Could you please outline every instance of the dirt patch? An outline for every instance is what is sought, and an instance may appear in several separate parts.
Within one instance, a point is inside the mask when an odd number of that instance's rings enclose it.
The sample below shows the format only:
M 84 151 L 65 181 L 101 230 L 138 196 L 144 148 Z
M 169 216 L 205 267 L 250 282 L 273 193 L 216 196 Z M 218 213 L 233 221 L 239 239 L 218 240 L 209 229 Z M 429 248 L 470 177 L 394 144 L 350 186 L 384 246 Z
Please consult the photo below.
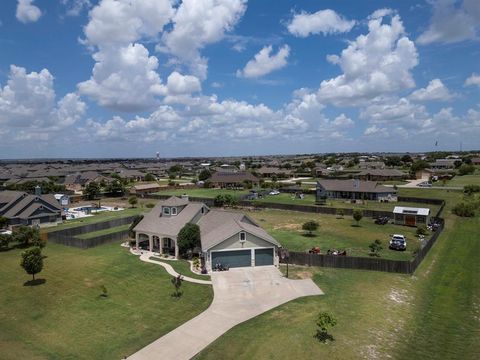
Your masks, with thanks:
M 299 271 L 295 273 L 296 277 L 300 279 L 308 279 L 312 278 L 313 274 L 311 272 L 307 271 Z
M 284 230 L 298 230 L 301 228 L 300 224 L 296 223 L 287 223 L 285 224 L 281 224 L 274 226 L 274 229 L 277 230 L 281 229 Z
M 393 301 L 399 304 L 409 304 L 410 297 L 409 296 L 408 292 L 405 290 L 392 289 L 388 295 L 388 299 Z

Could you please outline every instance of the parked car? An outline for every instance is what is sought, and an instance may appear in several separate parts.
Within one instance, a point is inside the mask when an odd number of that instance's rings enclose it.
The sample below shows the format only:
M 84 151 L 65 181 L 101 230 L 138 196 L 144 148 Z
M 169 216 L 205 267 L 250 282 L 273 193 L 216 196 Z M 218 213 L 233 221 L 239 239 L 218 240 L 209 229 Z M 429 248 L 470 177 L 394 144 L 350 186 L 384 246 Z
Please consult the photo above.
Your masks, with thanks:
M 422 187 L 432 187 L 432 184 L 427 181 L 423 182 L 422 182 L 417 185 L 417 186 Z
M 278 195 L 281 193 L 277 190 L 271 190 L 269 193 L 269 195 Z
M 384 225 L 388 223 L 390 219 L 388 216 L 382 216 L 384 217 L 379 217 L 375 219 L 375 224 L 382 225 Z
M 389 244 L 389 248 L 395 250 L 406 250 L 407 244 L 405 235 L 395 234 L 393 235 L 392 236 Z

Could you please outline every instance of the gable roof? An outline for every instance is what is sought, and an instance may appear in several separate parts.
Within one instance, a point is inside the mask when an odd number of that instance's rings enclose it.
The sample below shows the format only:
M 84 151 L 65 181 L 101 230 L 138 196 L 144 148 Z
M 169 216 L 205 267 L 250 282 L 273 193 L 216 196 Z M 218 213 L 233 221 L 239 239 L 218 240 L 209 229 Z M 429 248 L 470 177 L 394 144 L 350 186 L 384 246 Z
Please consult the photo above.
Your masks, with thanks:
M 257 182 L 260 180 L 259 179 L 249 172 L 215 172 L 209 180 L 213 183 L 240 183 L 244 181 L 248 181 Z
M 395 206 L 393 212 L 395 214 L 415 215 L 419 215 L 428 216 L 430 212 L 430 208 L 419 208 L 407 207 Z
M 219 210 L 212 210 L 202 217 L 198 223 L 201 233 L 202 250 L 205 251 L 221 243 L 232 236 L 233 236 L 241 231 L 246 231 L 262 239 L 275 245 L 280 246 L 280 244 L 262 228 L 245 215 L 241 213 Z
M 18 218 L 27 219 L 38 210 L 44 208 L 46 209 L 48 213 L 57 213 L 61 216 L 61 206 L 52 194 L 38 195 L 31 195 L 24 192 L 16 191 L 2 191 L 0 194 L 0 215 L 10 219 L 13 218 Z

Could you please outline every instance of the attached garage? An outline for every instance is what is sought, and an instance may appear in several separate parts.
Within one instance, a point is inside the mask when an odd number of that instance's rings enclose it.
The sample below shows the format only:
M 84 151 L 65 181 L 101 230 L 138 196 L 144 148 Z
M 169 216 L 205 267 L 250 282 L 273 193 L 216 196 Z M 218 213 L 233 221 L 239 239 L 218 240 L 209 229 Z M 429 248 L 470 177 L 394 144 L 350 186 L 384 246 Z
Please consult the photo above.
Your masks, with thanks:
M 251 266 L 251 250 L 233 250 L 231 251 L 212 251 L 211 254 L 212 259 L 211 262 L 212 266 L 218 263 L 227 266 L 231 268 L 238 267 L 247 267 Z
M 269 248 L 265 249 L 255 249 L 255 266 L 261 266 L 274 265 L 274 248 Z

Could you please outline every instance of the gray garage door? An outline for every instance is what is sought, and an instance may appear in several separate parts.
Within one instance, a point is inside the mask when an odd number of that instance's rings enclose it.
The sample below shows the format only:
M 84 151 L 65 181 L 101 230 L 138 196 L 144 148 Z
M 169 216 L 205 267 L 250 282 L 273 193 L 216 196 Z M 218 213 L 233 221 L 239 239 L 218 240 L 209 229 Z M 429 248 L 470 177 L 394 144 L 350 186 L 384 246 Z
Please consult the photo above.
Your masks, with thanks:
M 239 250 L 235 251 L 230 251 L 212 252 L 212 268 L 218 263 L 232 268 L 235 267 L 247 267 L 251 266 L 251 250 Z
M 273 255 L 273 248 L 268 248 L 270 249 L 256 249 L 255 252 L 255 266 L 258 266 L 273 265 L 274 260 Z

